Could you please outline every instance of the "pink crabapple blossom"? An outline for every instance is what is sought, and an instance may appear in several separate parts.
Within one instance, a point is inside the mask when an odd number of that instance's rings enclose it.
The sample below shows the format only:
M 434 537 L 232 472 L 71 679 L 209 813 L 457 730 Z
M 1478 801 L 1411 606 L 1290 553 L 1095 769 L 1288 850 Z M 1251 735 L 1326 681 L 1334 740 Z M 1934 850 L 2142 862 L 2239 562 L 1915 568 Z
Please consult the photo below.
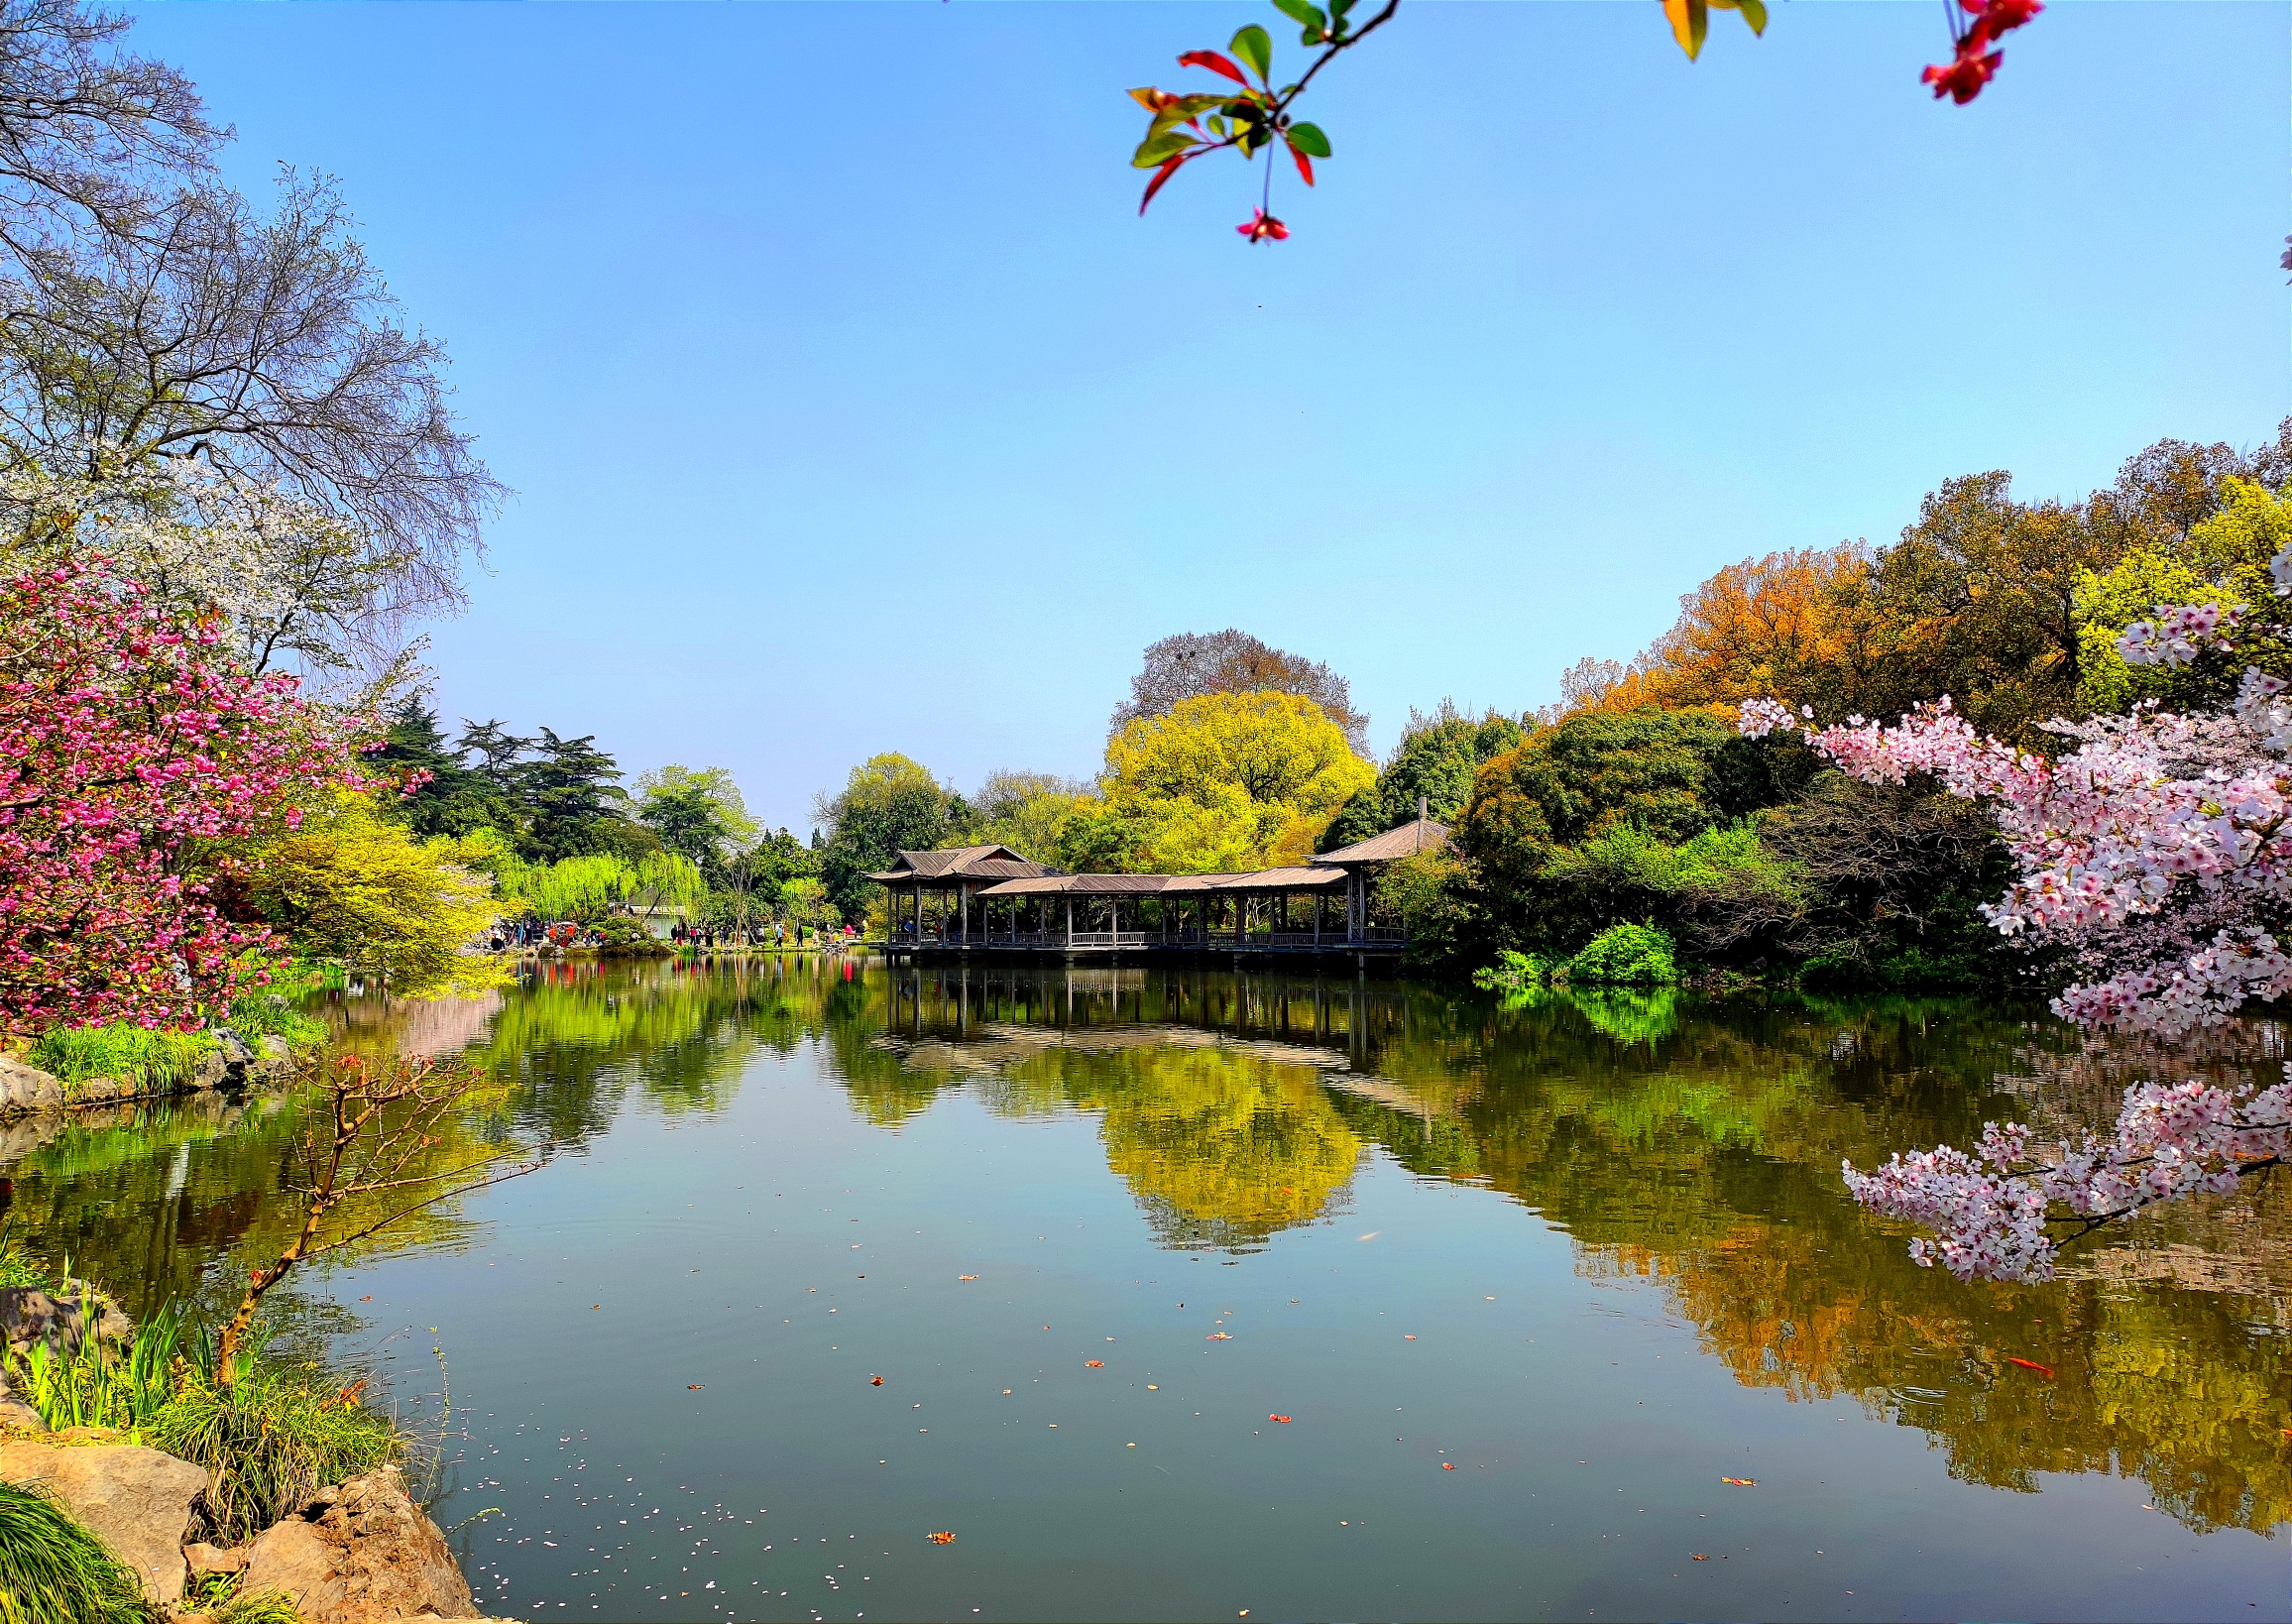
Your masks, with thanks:
M 130 1020 L 153 1026 L 193 1026 L 246 986 L 266 982 L 275 945 L 267 928 L 227 917 L 215 888 L 231 871 L 225 844 L 297 822 L 296 802 L 325 784 L 355 782 L 329 714 L 301 698 L 290 676 L 247 677 L 223 648 L 228 632 L 218 620 L 184 621 L 154 605 L 143 591 L 95 563 L 27 572 L 0 581 L 0 1026 L 19 1032 L 64 1021 Z

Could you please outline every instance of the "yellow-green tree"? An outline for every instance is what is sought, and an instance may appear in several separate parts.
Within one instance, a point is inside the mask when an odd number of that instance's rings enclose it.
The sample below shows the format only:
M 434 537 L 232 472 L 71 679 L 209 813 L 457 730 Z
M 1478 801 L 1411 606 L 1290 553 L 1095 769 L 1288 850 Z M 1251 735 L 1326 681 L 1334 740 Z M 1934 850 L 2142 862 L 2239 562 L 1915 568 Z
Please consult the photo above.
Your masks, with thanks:
M 1311 700 L 1278 692 L 1210 694 L 1179 701 L 1166 715 L 1131 722 L 1109 741 L 1099 802 L 1079 806 L 1062 838 L 1062 854 L 1099 860 L 1070 867 L 1123 867 L 1174 872 L 1229 871 L 1301 862 L 1345 802 L 1375 781 L 1375 769 L 1353 752 L 1342 730 Z M 1086 837 L 1096 842 L 1096 849 L 1083 853 Z
M 384 818 L 373 796 L 344 790 L 305 811 L 299 826 L 253 842 L 242 854 L 253 901 L 265 917 L 287 932 L 300 956 L 339 962 L 352 973 L 383 979 L 394 991 L 414 996 L 490 984 L 497 977 L 492 962 L 463 951 L 499 917 L 491 879 L 461 861 L 471 855 L 453 841 L 418 841 L 406 828 Z

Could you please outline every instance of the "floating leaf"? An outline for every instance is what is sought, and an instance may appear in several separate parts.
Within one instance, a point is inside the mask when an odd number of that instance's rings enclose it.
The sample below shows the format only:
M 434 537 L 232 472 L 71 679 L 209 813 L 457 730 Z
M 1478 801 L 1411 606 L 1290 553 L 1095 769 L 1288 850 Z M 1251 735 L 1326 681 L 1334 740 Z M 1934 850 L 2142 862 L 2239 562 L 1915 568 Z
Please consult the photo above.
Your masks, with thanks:
M 879 1387 L 883 1385 L 883 1379 L 879 1376 L 874 1376 L 870 1378 L 870 1385 Z
M 943 1545 L 954 1543 L 956 1536 L 952 1531 L 931 1532 L 927 1538 L 934 1544 Z
M 1446 1470 L 1452 1470 L 1456 1469 L 1453 1463 L 1445 1462 L 1441 1462 L 1441 1469 Z
M 1691 1554 L 1691 1561 L 1698 1562 L 1705 1562 L 1711 1559 L 1705 1554 Z
M 1727 1476 L 1722 1476 L 1721 1481 L 1726 1484 L 1734 1486 L 1756 1486 L 1756 1479 Z
M 1256 70 L 1261 80 L 1269 80 L 1272 49 L 1270 37 L 1262 27 L 1251 23 L 1236 32 L 1228 46 L 1232 52 Z
M 1096 1359 L 1086 1360 L 1086 1366 L 1089 1368 L 1103 1368 L 1103 1361 Z
M 979 1276 L 967 1274 L 959 1276 L 959 1281 L 964 1282 L 975 1281 Z
M 704 1389 L 704 1384 L 688 1384 L 688 1391 L 698 1391 Z
M 1267 1418 L 1271 1422 L 1281 1424 L 1289 1424 L 1293 1419 L 1288 1415 L 1272 1414 Z
M 1200 66 L 1220 74 L 1246 86 L 1249 80 L 1230 59 L 1215 52 L 1203 50 L 1186 53 L 1177 59 L 1182 66 Z
M 1205 1339 L 1218 1340 L 1233 1339 L 1229 1334 L 1221 1332 L 1215 1332 L 1208 1334 Z
M 2048 1379 L 2053 1379 L 2055 1375 L 2054 1368 L 2023 1358 L 2009 1356 L 2006 1362 L 2038 1373 Z

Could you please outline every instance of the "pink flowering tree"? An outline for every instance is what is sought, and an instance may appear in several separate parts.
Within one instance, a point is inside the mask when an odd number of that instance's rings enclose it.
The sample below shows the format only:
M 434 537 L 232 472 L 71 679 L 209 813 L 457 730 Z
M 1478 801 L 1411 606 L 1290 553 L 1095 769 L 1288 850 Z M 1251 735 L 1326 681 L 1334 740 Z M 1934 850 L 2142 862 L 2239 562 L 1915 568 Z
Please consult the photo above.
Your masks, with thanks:
M 1246 161 L 1267 154 L 1258 205 L 1236 230 L 1248 243 L 1288 238 L 1288 227 L 1270 212 L 1276 152 L 1288 156 L 1304 185 L 1316 184 L 1315 160 L 1331 157 L 1330 141 L 1316 124 L 1296 118 L 1294 107 L 1324 68 L 1394 20 L 1401 0 L 1363 6 L 1349 0 L 1271 0 L 1276 10 L 1300 28 L 1300 44 L 1309 56 L 1297 78 L 1283 83 L 1274 72 L 1274 44 L 1266 28 L 1248 23 L 1234 34 L 1225 53 L 1198 49 L 1179 56 L 1178 65 L 1207 72 L 1226 83 L 1202 80 L 1185 91 L 1143 87 L 1128 92 L 1149 114 L 1149 125 L 1131 163 L 1152 173 L 1140 204 L 1141 215 L 1159 190 L 1188 164 L 1229 149 Z M 2039 0 L 1944 0 L 1951 61 L 1926 66 L 1920 78 L 1935 96 L 1962 105 L 1978 97 L 2003 62 L 2002 40 L 2045 9 Z M 1693 60 L 1705 43 L 1711 10 L 1737 11 L 1755 35 L 1763 35 L 1769 18 L 1765 0 L 1662 0 L 1662 11 L 1680 49 Z
M 2075 978 L 2052 1002 L 2055 1012 L 2085 1027 L 2173 1035 L 2226 1020 L 2252 998 L 2271 1001 L 2292 990 L 2292 960 L 2275 933 L 2292 909 L 2292 728 L 2283 681 L 2247 666 L 2231 704 L 2215 714 L 2175 716 L 2146 703 L 2128 715 L 2051 727 L 2074 747 L 2050 761 L 1979 735 L 1943 699 L 1891 727 L 1862 720 L 1816 729 L 1810 712 L 1760 699 L 1740 708 L 1746 735 L 1802 728 L 1811 747 L 1862 781 L 1899 783 L 1915 773 L 1993 809 L 2017 873 L 2003 897 L 1984 911 L 2002 934 L 2063 953 Z M 1921 1265 L 1939 1262 L 1964 1279 L 2047 1280 L 2061 1243 L 2153 1205 L 2200 1191 L 2225 1191 L 2283 1162 L 2292 1150 L 2292 1083 L 2230 1089 L 2194 1082 L 2132 1086 L 2111 1133 L 2039 1146 L 2023 1124 L 1989 1124 L 1971 1154 L 1948 1146 L 1896 1156 L 1873 1172 L 1844 1167 L 1848 1189 L 1868 1208 L 1929 1228 L 1910 1248 Z M 2164 605 L 2118 639 L 2128 663 L 2182 666 L 2235 658 L 2237 638 L 2283 612 Z M 2280 598 L 2292 583 L 2292 546 L 2271 562 Z
M 0 1030 L 17 1034 L 67 1021 L 130 1020 L 153 1026 L 190 1027 L 218 1013 L 239 990 L 267 980 L 278 947 L 266 927 L 233 919 L 222 902 L 234 876 L 220 846 L 297 820 L 296 803 L 351 774 L 329 715 L 300 698 L 289 676 L 248 677 L 224 649 L 230 631 L 216 619 L 185 623 L 96 564 L 39 570 L 0 580 Z

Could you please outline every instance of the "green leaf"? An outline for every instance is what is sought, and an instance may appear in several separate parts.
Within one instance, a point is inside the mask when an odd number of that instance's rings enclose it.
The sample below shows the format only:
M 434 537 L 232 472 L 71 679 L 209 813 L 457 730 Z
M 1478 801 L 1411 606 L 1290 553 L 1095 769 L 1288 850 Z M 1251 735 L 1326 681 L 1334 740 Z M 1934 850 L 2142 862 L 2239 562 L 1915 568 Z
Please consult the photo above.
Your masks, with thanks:
M 1253 24 L 1242 27 L 1232 38 L 1229 48 L 1236 57 L 1255 69 L 1261 80 L 1269 80 L 1272 49 L 1270 37 L 1262 27 Z
M 1222 116 L 1212 114 L 1206 121 L 1209 131 L 1218 138 L 1222 139 L 1228 134 L 1226 120 Z
M 1328 20 L 1319 9 L 1304 0 L 1272 0 L 1272 4 L 1285 15 L 1304 26 L 1301 43 L 1309 47 L 1318 44 L 1328 29 Z
M 1157 137 L 1151 137 L 1140 145 L 1133 157 L 1133 166 L 1142 169 L 1155 168 L 1175 155 L 1200 144 L 1196 137 L 1182 132 L 1173 132 Z
M 1287 133 L 1290 143 L 1315 158 L 1326 159 L 1331 156 L 1330 145 L 1324 133 L 1315 123 L 1301 122 L 1291 125 Z
M 1762 0 L 1738 0 L 1738 5 L 1745 20 L 1756 36 L 1763 36 L 1768 20 L 1767 8 Z

